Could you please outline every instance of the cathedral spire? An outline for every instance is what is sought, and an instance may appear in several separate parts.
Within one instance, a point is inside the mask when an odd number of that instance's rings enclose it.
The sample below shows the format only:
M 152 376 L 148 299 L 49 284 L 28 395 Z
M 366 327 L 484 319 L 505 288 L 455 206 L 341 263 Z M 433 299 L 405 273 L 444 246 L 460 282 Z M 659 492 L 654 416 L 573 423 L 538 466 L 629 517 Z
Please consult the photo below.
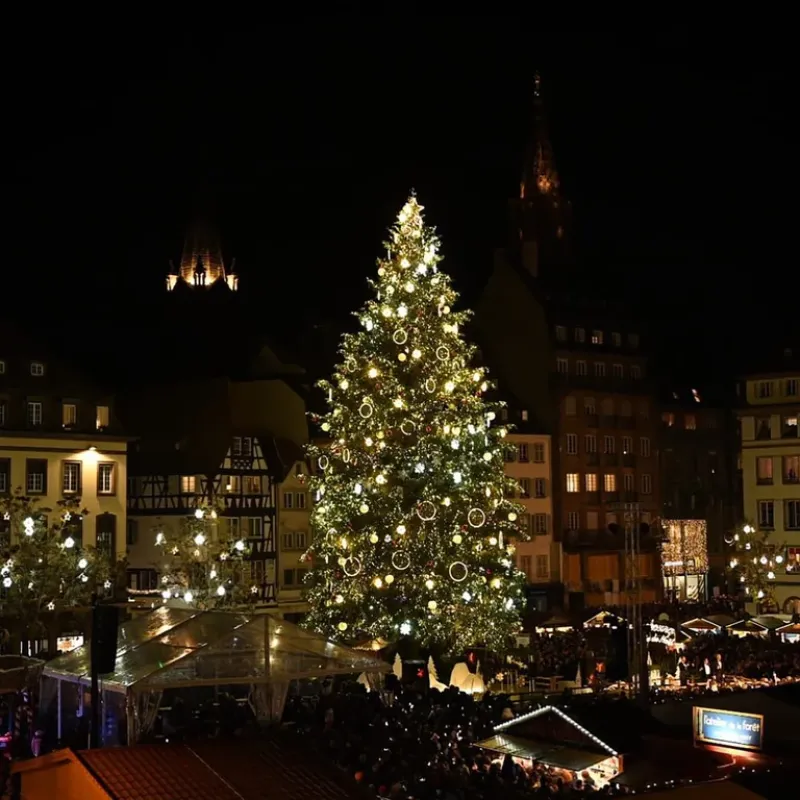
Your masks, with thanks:
M 213 221 L 214 216 L 209 192 L 205 191 L 200 193 L 196 201 L 194 217 L 187 230 L 179 270 L 172 269 L 172 274 L 167 277 L 168 290 L 172 290 L 180 281 L 189 286 L 207 287 L 220 283 L 235 291 L 238 287 L 238 277 L 231 271 L 226 273 L 218 229 Z
M 541 76 L 538 72 L 534 75 L 531 129 L 527 145 L 519 196 L 515 203 L 514 226 L 523 265 L 529 273 L 548 282 L 567 275 L 565 268 L 572 265 L 569 238 L 569 203 L 562 197 L 559 175 L 556 168 L 552 145 L 549 136 L 544 105 Z

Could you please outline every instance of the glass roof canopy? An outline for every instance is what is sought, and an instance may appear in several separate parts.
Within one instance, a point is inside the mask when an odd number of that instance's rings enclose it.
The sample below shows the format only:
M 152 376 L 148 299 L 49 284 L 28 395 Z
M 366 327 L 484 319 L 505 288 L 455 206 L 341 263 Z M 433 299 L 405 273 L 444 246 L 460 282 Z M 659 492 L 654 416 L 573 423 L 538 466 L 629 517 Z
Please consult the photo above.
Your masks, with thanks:
M 164 607 L 124 623 L 119 628 L 115 671 L 102 678 L 102 689 L 123 693 L 191 686 L 265 683 L 338 674 L 391 671 L 389 665 L 365 651 L 357 651 L 328 641 L 293 624 L 268 615 Z M 90 642 L 48 663 L 43 670 L 44 677 L 86 684 L 90 684 Z

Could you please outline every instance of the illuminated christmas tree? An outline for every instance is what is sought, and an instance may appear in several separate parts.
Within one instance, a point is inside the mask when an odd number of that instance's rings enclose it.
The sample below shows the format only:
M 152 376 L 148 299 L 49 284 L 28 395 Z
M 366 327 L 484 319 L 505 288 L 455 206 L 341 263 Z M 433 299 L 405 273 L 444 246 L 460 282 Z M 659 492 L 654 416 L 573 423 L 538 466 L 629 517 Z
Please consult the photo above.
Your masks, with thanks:
M 519 626 L 525 578 L 514 568 L 512 538 L 523 536 L 517 517 L 524 510 L 507 499 L 517 485 L 504 475 L 504 428 L 493 425 L 499 405 L 483 399 L 489 387 L 484 370 L 471 364 L 475 349 L 460 335 L 469 312 L 452 310 L 457 297 L 448 276 L 439 270 L 438 238 L 423 222 L 422 207 L 412 195 L 390 231 L 386 257 L 378 261 L 377 280 L 369 281 L 375 295 L 357 314 L 362 330 L 344 336 L 332 382 L 320 384 L 328 394 L 329 413 L 318 419 L 331 444 L 309 448 L 317 467 L 311 486 L 317 495 L 311 518 L 315 536 L 310 552 L 314 562 L 307 579 L 308 624 L 326 635 L 346 639 L 409 636 L 422 645 L 437 645 L 454 652 L 479 643 L 500 650 Z
M 725 540 L 731 549 L 728 566 L 729 573 L 744 594 L 747 601 L 766 606 L 774 606 L 775 601 L 774 593 L 776 576 L 775 569 L 780 570 L 784 563 L 786 545 L 770 542 L 770 530 L 757 530 L 753 525 L 746 523 L 738 530 L 725 536 Z
M 0 499 L 0 518 L 5 523 L 7 540 L 0 555 L 0 582 L 3 596 L 0 600 L 3 616 L 20 619 L 29 624 L 38 621 L 42 612 L 90 606 L 93 593 L 107 594 L 112 590 L 113 566 L 107 556 L 93 547 L 83 545 L 81 533 L 82 519 L 88 512 L 80 508 L 80 498 L 74 497 L 59 501 L 57 509 L 43 508 L 38 498 L 26 496 L 20 488 Z M 52 523 L 47 522 L 51 514 L 55 517 Z
M 196 509 L 194 515 L 182 520 L 178 535 L 170 537 L 158 528 L 155 533 L 156 543 L 164 554 L 160 573 L 163 600 L 180 599 L 188 604 L 202 609 L 245 606 L 256 601 L 259 588 L 252 586 L 249 577 L 248 547 L 243 539 L 232 539 L 222 533 L 218 510 L 212 505 L 205 505 Z

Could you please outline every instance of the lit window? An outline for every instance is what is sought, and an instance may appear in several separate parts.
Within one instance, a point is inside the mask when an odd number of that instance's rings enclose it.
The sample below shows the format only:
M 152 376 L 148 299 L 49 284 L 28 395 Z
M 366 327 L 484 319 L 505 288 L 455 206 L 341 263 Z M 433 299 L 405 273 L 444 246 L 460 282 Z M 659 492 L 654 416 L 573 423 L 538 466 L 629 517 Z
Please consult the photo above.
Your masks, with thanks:
M 67 428 L 75 426 L 77 422 L 77 405 L 73 403 L 62 403 L 62 423 L 63 427 Z
M 194 494 L 196 490 L 196 476 L 181 476 L 181 492 L 184 494 Z
M 593 330 L 591 337 L 591 343 L 595 345 L 603 345 L 603 332 L 600 330 Z
M 96 408 L 96 426 L 97 430 L 103 430 L 109 427 L 110 411 L 109 406 L 105 405 L 98 405 Z
M 566 476 L 566 491 L 569 493 L 576 493 L 580 491 L 580 482 L 578 473 L 568 473 Z
M 674 426 L 675 418 L 674 414 L 670 412 L 662 412 L 662 421 L 666 426 L 670 427 Z
M 604 474 L 604 492 L 616 492 L 616 474 Z
M 597 474 L 593 473 L 587 473 L 585 476 L 585 484 L 587 492 L 594 492 L 598 491 L 598 483 Z
M 45 367 L 43 363 L 39 362 L 31 362 L 30 369 L 30 375 L 39 377 L 43 376 L 45 372 Z
M 684 418 L 685 424 L 685 428 L 688 430 L 695 430 L 697 426 L 696 419 L 695 415 L 691 414 L 686 414 Z

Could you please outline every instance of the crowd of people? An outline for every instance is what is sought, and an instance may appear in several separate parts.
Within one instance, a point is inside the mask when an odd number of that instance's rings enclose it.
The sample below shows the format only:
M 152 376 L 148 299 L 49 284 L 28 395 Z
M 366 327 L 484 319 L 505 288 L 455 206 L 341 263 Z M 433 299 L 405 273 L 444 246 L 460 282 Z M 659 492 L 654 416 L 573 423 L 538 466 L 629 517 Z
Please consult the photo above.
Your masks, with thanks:
M 588 797 L 611 796 L 622 792 L 616 787 L 599 788 L 587 773 L 571 775 L 536 762 L 527 770 L 509 757 L 499 760 L 474 744 L 492 734 L 493 726 L 512 715 L 505 695 L 488 695 L 480 702 L 454 688 L 444 692 L 429 690 L 423 685 L 403 686 L 390 678 L 391 693 L 365 693 L 363 687 L 349 686 L 343 693 L 322 695 L 315 704 L 307 698 L 289 698 L 285 716 L 305 742 L 315 742 L 319 753 L 376 795 L 394 800 L 513 800 L 519 798 L 551 798 L 555 795 L 581 800 Z

